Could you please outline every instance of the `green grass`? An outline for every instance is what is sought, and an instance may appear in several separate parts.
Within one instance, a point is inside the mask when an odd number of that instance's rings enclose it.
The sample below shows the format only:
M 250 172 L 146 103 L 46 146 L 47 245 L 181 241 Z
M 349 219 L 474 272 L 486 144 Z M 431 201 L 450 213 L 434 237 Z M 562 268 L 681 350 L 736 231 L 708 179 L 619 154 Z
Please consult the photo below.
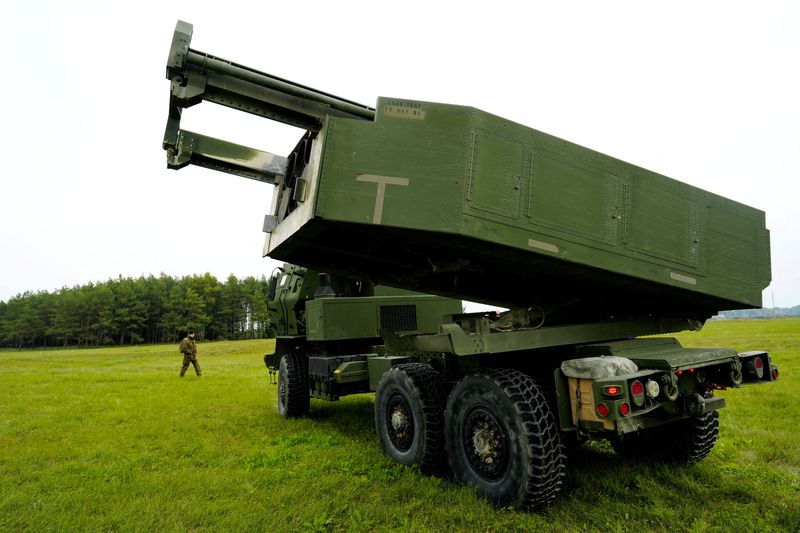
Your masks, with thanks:
M 371 395 L 355 396 L 333 404 L 313 400 L 310 419 L 282 420 L 275 411 L 276 388 L 267 381 L 261 355 L 270 348 L 267 341 L 200 343 L 199 356 L 205 376 L 177 378 L 181 359 L 175 345 L 109 349 L 0 352 L 0 531 L 126 530 L 310 530 L 399 530 L 800 531 L 800 320 L 710 322 L 702 332 L 679 335 L 684 345 L 770 350 L 783 374 L 776 384 L 724 391 L 729 406 L 721 411 L 721 438 L 709 458 L 693 468 L 627 463 L 599 442 L 586 446 L 570 457 L 568 486 L 555 505 L 540 514 L 495 509 L 476 497 L 470 488 L 396 464 L 380 453 L 374 432 Z

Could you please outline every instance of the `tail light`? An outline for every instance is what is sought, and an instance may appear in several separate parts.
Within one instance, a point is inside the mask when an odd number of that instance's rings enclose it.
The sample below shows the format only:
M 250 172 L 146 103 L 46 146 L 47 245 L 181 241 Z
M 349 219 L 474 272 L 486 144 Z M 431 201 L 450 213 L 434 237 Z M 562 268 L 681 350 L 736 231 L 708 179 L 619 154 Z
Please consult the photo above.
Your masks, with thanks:
M 660 387 L 657 381 L 652 379 L 648 379 L 645 383 L 645 389 L 648 396 L 652 399 L 657 398 L 660 393 Z
M 739 353 L 739 359 L 741 364 L 743 377 L 745 382 L 769 382 L 778 379 L 777 367 L 773 364 L 772 359 L 768 353 L 764 351 L 751 351 Z
M 630 388 L 631 397 L 633 404 L 637 407 L 643 407 L 645 400 L 645 390 L 644 386 L 641 381 L 637 380 L 631 381 Z
M 747 373 L 752 377 L 759 380 L 764 378 L 764 362 L 762 358 L 757 356 L 750 359 L 745 363 L 744 367 Z

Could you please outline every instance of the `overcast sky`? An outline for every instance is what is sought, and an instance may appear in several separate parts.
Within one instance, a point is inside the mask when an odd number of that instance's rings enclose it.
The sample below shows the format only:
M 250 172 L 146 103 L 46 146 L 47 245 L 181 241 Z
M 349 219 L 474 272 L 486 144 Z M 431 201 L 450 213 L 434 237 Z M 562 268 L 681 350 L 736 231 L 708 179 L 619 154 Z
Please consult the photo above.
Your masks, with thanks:
M 261 257 L 263 217 L 270 205 L 271 186 L 190 166 L 178 172 L 167 170 L 161 145 L 170 91 L 164 67 L 177 18 L 194 24 L 193 48 L 372 106 L 379 95 L 470 105 L 764 210 L 771 233 L 773 283 L 763 294 L 766 307 L 800 305 L 800 180 L 800 11 L 798 2 L 504 2 L 318 2 L 314 1 L 212 2 L 32 2 L 7 4 L 0 22 L 0 43 L 3 51 L 0 192 L 0 301 L 27 290 L 52 290 L 123 275 L 211 273 L 218 277 L 268 274 L 275 264 Z M 286 155 L 300 137 L 298 131 L 206 103 L 185 112 L 182 127 Z

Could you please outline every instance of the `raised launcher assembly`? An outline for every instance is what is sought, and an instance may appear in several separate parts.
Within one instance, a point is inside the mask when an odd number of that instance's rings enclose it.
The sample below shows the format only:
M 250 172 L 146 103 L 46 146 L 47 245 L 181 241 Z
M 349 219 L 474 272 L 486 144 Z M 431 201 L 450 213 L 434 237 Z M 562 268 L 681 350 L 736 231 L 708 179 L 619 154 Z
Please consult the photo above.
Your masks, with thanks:
M 277 185 L 271 213 L 266 216 L 264 255 L 321 271 L 358 276 L 407 289 L 514 307 L 538 306 L 545 313 L 545 325 L 659 317 L 701 321 L 723 309 L 760 307 L 762 291 L 770 281 L 769 239 L 763 212 L 490 114 L 468 107 L 379 97 L 377 110 L 263 73 L 189 48 L 192 26 L 179 21 L 170 53 L 166 75 L 172 82 L 169 119 L 164 140 L 171 169 L 192 163 Z M 182 109 L 206 100 L 307 130 L 293 152 L 285 157 L 178 129 Z

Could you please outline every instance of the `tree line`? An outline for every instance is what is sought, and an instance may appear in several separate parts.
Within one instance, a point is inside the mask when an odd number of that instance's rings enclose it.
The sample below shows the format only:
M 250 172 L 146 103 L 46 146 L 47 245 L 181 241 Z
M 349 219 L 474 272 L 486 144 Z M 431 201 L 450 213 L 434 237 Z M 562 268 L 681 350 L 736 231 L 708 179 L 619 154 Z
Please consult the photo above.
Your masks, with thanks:
M 718 316 L 724 319 L 738 319 L 761 318 L 774 318 L 783 317 L 800 316 L 800 305 L 789 308 L 767 308 L 721 311 Z
M 20 348 L 27 347 L 120 345 L 144 343 L 175 342 L 183 336 L 188 328 L 195 328 L 198 339 L 225 339 L 264 338 L 272 335 L 266 303 L 269 281 L 265 278 L 229 276 L 225 282 L 220 282 L 209 273 L 178 278 L 166 275 L 133 278 L 125 277 L 48 292 L 26 292 L 0 303 L 0 346 Z

